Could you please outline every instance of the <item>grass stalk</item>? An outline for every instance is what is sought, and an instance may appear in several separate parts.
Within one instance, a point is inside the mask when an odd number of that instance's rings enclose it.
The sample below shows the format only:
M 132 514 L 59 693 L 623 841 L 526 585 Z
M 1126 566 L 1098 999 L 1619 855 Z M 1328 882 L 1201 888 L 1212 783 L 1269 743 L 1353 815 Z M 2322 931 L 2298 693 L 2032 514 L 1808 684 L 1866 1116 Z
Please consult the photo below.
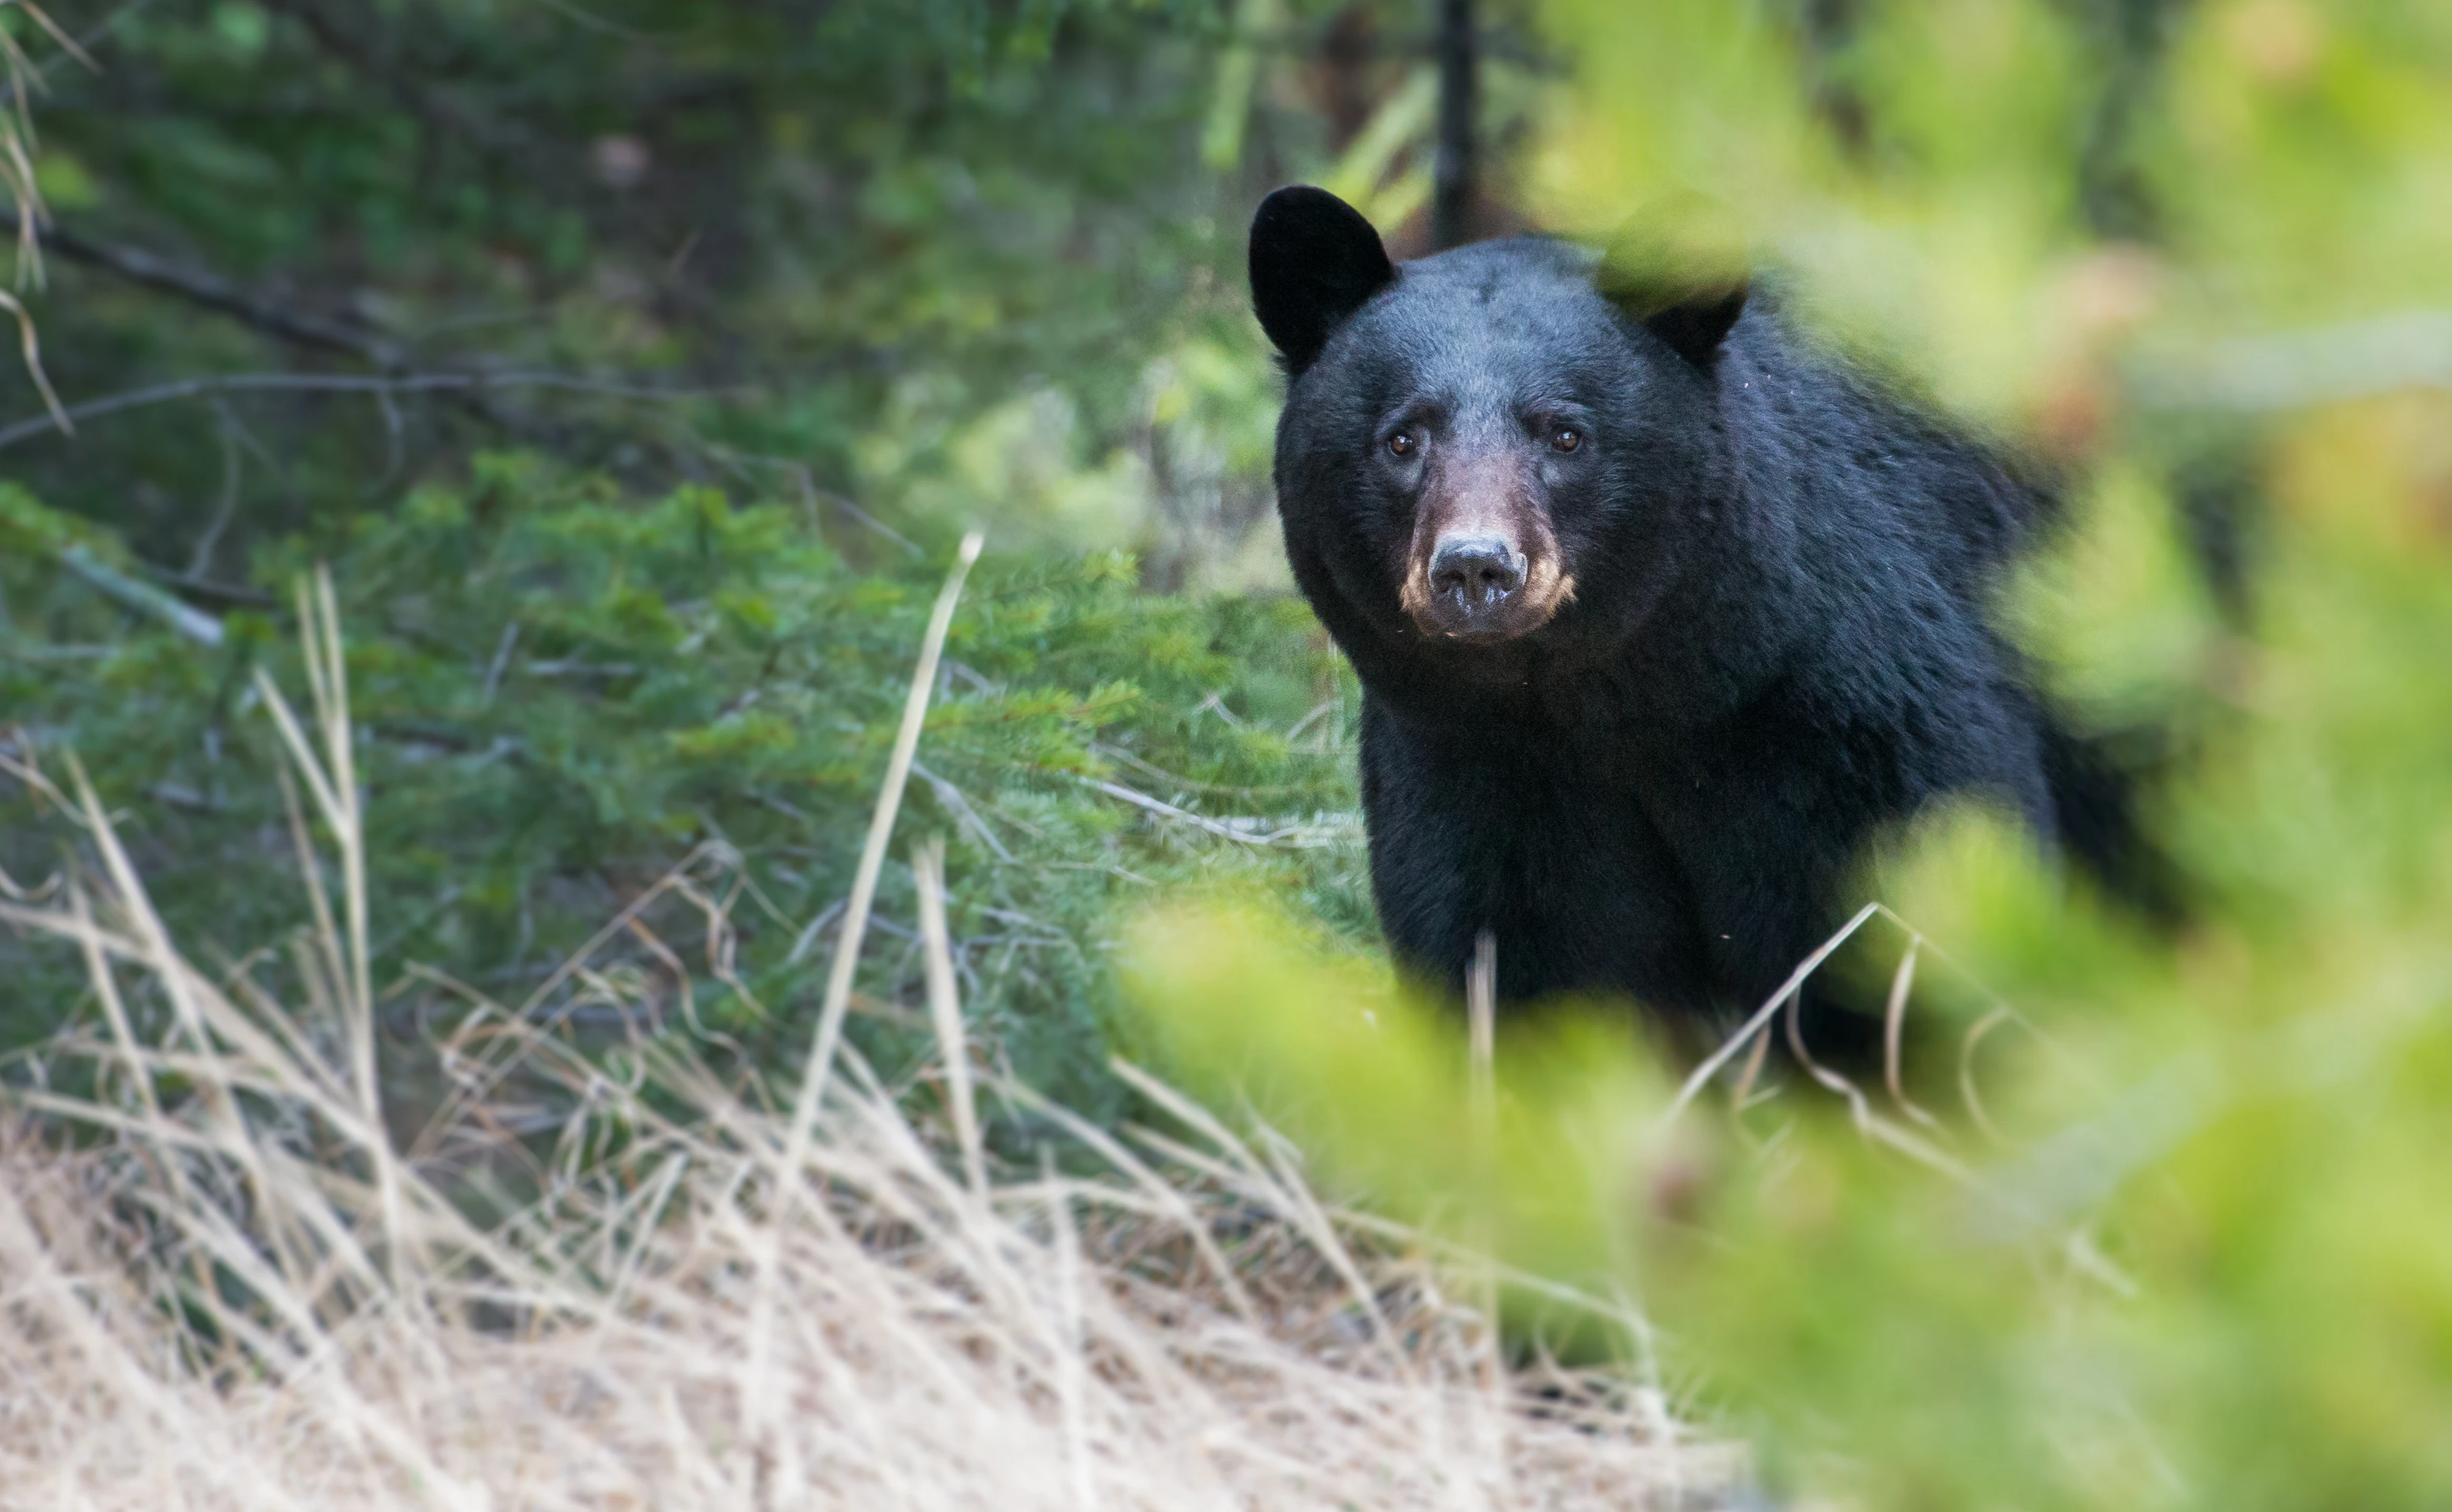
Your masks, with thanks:
M 968 1054 L 944 907 L 943 842 L 934 839 L 914 849 L 913 858 L 924 951 L 926 980 L 932 1021 L 943 1068 L 945 1103 L 955 1133 L 966 1182 L 975 1194 L 987 1191 L 983 1150 L 977 1117 Z

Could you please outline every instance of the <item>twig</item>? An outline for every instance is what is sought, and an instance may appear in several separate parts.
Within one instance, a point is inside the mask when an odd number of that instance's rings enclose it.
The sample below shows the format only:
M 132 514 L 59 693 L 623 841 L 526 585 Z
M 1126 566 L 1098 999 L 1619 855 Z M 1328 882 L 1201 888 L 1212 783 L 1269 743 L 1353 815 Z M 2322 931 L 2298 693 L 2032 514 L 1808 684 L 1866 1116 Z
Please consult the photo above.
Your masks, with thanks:
M 786 956 L 786 964 L 796 966 L 803 960 L 824 929 L 838 917 L 847 903 L 847 899 L 837 899 L 827 905 L 818 913 L 799 933 Z
M 659 402 L 727 397 L 738 390 L 707 389 L 662 389 L 562 373 L 514 370 L 496 373 L 443 372 L 382 376 L 267 372 L 212 375 L 188 379 L 109 396 L 67 408 L 64 418 L 72 422 L 153 404 L 220 392 L 309 392 L 366 394 L 480 391 L 502 388 L 541 388 L 565 390 L 615 398 Z M 54 428 L 54 421 L 48 416 L 0 427 L 0 450 Z
M 43 231 L 48 250 L 227 316 L 291 344 L 359 357 L 380 367 L 392 368 L 405 359 L 405 348 L 382 335 L 279 305 L 208 272 L 178 265 L 143 248 L 99 241 L 53 225 Z M 14 212 L 0 208 L 0 232 L 15 235 L 23 223 Z
M 1335 696 L 1322 700 L 1286 731 L 1285 737 L 1290 743 L 1316 721 L 1337 710 L 1342 702 L 1341 696 Z
M 482 684 L 479 705 L 481 709 L 490 708 L 497 695 L 502 678 L 518 641 L 521 630 L 521 621 L 515 618 L 506 623 L 494 655 L 487 666 Z
M 411 348 L 406 343 L 381 331 L 294 310 L 204 269 L 182 265 L 147 250 L 47 229 L 49 243 L 75 260 L 236 320 L 267 336 L 311 349 L 359 358 L 396 379 L 409 374 Z M 388 455 L 380 488 L 397 475 L 403 464 L 403 426 L 391 387 L 372 390 L 385 424 Z M 460 405 L 483 421 L 519 433 L 526 429 L 469 387 L 449 390 Z M 19 221 L 20 244 L 30 245 L 30 224 Z
M 245 585 L 223 582 L 192 572 L 180 572 L 140 560 L 135 564 L 147 577 L 184 593 L 227 603 L 255 607 L 275 607 L 279 601 L 271 595 Z
M 1232 728 L 1238 730 L 1249 728 L 1247 721 L 1236 716 L 1222 703 L 1222 692 L 1213 691 L 1191 712 L 1194 717 L 1204 712 L 1214 713 Z
M 1181 821 L 1219 837 L 1256 847 L 1266 847 L 1287 837 L 1299 837 L 1312 833 L 1310 827 L 1296 825 L 1256 833 L 1173 805 L 1120 784 L 1104 779 L 1082 776 L 1078 779 L 1092 788 L 1162 816 Z
M 1184 790 L 1235 797 L 1258 798 L 1315 791 L 1318 783 L 1295 783 L 1238 785 L 1212 782 L 1191 777 L 1159 766 L 1124 748 L 1107 742 L 1092 740 L 1087 746 L 1092 754 L 1128 766 L 1149 776 L 1167 782 Z
M 125 607 L 159 619 L 180 634 L 206 646 L 217 648 L 224 644 L 225 633 L 221 620 L 187 605 L 156 586 L 130 577 L 98 560 L 84 545 L 71 545 L 60 553 L 61 562 L 81 579 Z
M 923 764 L 914 760 L 912 771 L 928 783 L 939 799 L 963 825 L 974 833 L 1000 861 L 1012 864 L 1015 858 L 958 787 L 931 771 Z
M 47 415 L 43 421 L 29 422 L 38 429 L 55 427 L 61 432 L 73 435 L 73 416 L 63 407 L 41 362 L 39 337 L 30 314 L 14 295 L 0 290 L 0 309 L 6 309 L 14 317 L 19 330 L 21 353 L 25 367 L 41 395 L 47 407 Z
M 702 442 L 697 442 L 714 461 L 745 479 L 749 467 L 761 466 L 783 471 L 794 480 L 812 517 L 812 527 L 821 503 L 848 516 L 857 522 L 895 542 L 915 558 L 925 554 L 919 544 L 864 510 L 856 502 L 840 493 L 818 486 L 810 466 L 794 459 L 740 452 L 729 446 Z

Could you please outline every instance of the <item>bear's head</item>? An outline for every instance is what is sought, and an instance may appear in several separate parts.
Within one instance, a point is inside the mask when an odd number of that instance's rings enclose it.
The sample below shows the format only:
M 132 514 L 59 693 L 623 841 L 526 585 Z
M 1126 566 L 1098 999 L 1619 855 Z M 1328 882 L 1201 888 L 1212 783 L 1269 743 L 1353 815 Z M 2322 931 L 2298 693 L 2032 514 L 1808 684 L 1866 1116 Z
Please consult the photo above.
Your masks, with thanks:
M 1361 214 L 1322 189 L 1293 187 L 1270 195 L 1252 225 L 1250 270 L 1256 311 L 1292 380 L 1278 435 L 1277 485 L 1289 549 L 1304 589 L 1350 652 L 1358 634 L 1414 648 L 1464 674 L 1511 675 L 1532 647 L 1561 652 L 1632 633 L 1675 580 L 1728 467 L 1715 375 L 1724 342 L 1747 302 L 1741 265 L 1694 279 L 1691 259 L 1594 254 L 1572 244 L 1537 238 L 1484 243 L 1395 266 Z

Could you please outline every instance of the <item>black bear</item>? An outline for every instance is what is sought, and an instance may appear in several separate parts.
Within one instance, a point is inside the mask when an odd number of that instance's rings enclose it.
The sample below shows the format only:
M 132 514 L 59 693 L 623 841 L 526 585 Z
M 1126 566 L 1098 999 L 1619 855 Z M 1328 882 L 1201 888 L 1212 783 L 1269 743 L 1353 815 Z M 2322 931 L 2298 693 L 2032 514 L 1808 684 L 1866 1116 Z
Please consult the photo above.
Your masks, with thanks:
M 1295 187 L 1269 196 L 1252 225 L 1249 268 L 1256 314 L 1290 374 L 1274 471 L 1286 546 L 1297 583 L 1357 672 L 1363 690 L 1360 765 L 1374 893 L 1391 948 L 1416 972 L 1458 982 L 1484 929 L 1495 934 L 1499 997 L 1512 1002 L 1573 992 L 1621 992 L 1697 1027 L 1763 1002 L 1837 923 L 1838 892 L 1868 837 L 1943 794 L 1980 794 L 2024 814 L 2048 844 L 2071 839 L 2059 736 L 1985 614 L 1987 587 L 2047 516 L 2049 494 L 2003 460 L 1810 345 L 1742 271 L 1665 286 L 1571 244 L 1535 238 L 1480 244 L 1394 266 L 1367 220 L 1325 190 Z M 1821 1049 L 1862 1051 L 1865 1025 L 1835 1013 L 1807 1026 Z

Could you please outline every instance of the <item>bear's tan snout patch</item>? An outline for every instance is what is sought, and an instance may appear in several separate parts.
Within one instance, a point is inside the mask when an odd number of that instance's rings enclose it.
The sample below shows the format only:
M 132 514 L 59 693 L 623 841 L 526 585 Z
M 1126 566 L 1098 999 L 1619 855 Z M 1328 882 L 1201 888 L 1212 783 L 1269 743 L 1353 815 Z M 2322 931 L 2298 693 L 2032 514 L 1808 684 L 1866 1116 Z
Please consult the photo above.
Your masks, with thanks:
M 1572 580 L 1564 574 L 1544 498 L 1522 459 L 1503 453 L 1436 459 L 1423 489 L 1400 603 L 1425 636 L 1468 642 L 1509 640 L 1545 625 L 1572 594 Z

